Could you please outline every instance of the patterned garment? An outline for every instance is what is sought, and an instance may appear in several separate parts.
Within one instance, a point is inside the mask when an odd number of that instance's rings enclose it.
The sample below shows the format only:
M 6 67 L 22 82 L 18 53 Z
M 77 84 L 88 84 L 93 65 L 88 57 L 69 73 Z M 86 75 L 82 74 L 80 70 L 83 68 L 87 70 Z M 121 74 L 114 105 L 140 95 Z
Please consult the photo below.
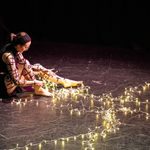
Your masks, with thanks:
M 2 84 L 0 84 L 0 92 L 0 96 L 3 92 L 3 90 L 8 94 L 10 95 L 14 92 L 16 88 L 21 87 L 35 86 L 36 74 L 36 73 L 41 71 L 44 72 L 49 72 L 51 76 L 54 76 L 56 74 L 54 73 L 48 69 L 44 68 L 42 65 L 38 64 L 31 65 L 27 59 L 25 59 L 21 52 L 16 51 L 15 47 L 10 43 L 7 43 L 0 51 L 0 58 L 1 56 L 0 63 L 0 74 L 2 77 L 2 81 L 4 81 L 4 83 Z
M 5 83 L 7 90 L 8 93 L 10 93 L 18 86 L 26 86 L 26 81 L 29 80 L 35 80 L 35 77 L 30 64 L 28 60 L 27 60 L 23 57 L 22 53 L 19 52 L 18 51 L 14 57 L 13 53 L 9 52 L 5 52 L 2 56 L 2 58 L 7 67 L 8 73 L 5 78 Z

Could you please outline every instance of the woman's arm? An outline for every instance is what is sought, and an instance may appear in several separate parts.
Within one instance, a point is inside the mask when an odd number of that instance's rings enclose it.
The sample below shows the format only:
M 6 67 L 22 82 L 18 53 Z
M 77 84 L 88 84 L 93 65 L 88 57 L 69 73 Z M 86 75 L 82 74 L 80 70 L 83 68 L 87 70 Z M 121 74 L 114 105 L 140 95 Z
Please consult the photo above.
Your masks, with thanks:
M 11 54 L 13 53 L 8 52 L 6 53 L 4 53 L 2 57 L 3 61 L 5 62 L 7 66 L 8 72 L 12 80 L 15 84 L 19 86 L 23 86 L 32 85 L 37 83 L 37 80 L 27 80 L 19 75 L 18 68 L 17 68 L 15 60 L 13 55 Z

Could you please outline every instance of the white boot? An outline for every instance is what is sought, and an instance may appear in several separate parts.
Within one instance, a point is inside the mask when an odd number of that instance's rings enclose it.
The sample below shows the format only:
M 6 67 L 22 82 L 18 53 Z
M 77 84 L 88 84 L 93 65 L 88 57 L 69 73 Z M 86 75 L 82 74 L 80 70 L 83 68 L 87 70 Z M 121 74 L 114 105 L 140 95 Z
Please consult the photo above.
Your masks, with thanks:
M 61 81 L 62 85 L 66 88 L 73 87 L 77 87 L 82 85 L 84 83 L 81 81 L 76 81 L 68 79 L 65 79 Z
M 54 82 L 54 83 L 63 85 L 65 88 L 73 87 L 77 87 L 83 85 L 83 81 L 78 81 L 67 79 L 66 79 L 55 74 L 51 75 L 49 75 L 41 71 L 41 73 L 40 71 L 38 75 L 46 80 L 51 81 L 49 82 Z

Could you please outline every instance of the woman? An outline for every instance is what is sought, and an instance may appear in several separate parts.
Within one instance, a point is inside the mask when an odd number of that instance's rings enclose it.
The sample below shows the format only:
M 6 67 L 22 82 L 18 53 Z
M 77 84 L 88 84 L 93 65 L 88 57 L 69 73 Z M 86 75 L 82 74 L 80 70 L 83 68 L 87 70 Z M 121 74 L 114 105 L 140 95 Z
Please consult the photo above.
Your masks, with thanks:
M 25 32 L 20 32 L 17 34 L 11 34 L 11 41 L 2 48 L 0 54 L 1 59 L 0 60 L 0 96 L 1 98 L 5 98 L 10 97 L 16 93 L 21 87 L 32 86 L 36 95 L 51 96 L 51 93 L 42 87 L 43 86 L 43 82 L 35 78 L 35 75 L 30 64 L 28 60 L 24 58 L 23 53 L 24 52 L 28 50 L 31 44 L 31 39 L 29 35 Z

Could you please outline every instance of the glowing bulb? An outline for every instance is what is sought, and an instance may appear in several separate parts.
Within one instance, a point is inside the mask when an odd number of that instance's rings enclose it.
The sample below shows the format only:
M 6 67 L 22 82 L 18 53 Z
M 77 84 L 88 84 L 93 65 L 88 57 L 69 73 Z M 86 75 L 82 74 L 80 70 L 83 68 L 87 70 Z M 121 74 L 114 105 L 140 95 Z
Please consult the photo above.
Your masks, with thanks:
M 72 117 L 73 113 L 73 110 L 70 110 L 70 114 Z
M 83 135 L 82 133 L 81 138 L 84 139 L 84 134 Z
M 136 106 L 138 106 L 139 100 L 138 102 L 138 98 L 137 97 L 135 103 L 136 101 Z
M 25 149 L 28 150 L 30 149 L 26 146 Z
M 140 94 L 143 92 L 139 91 L 137 92 Z
M 102 124 L 103 124 L 104 128 L 106 125 L 106 121 L 104 120 Z
M 103 136 L 101 136 L 105 139 L 106 138 L 106 134 L 103 134 Z
M 93 109 L 94 106 L 94 102 L 92 98 L 91 100 L 91 106 Z
M 74 140 L 76 140 L 76 136 L 74 136 Z
M 140 106 L 141 102 L 139 100 L 138 105 L 139 106 Z
M 96 115 L 96 121 L 100 120 L 99 119 L 99 115 L 97 113 Z
M 107 105 L 109 108 L 110 102 L 110 101 L 107 101 Z
M 81 112 L 79 110 L 78 113 L 79 117 L 81 114 Z
M 145 107 L 146 111 L 147 113 L 148 111 L 148 105 L 147 103 Z
M 146 114 L 146 120 L 150 119 L 149 118 L 149 114 L 147 112 Z
M 109 129 L 110 128 L 110 124 L 108 123 L 106 123 L 106 128 Z
M 65 145 L 65 141 L 63 139 L 62 143 L 62 147 L 66 146 Z
M 25 102 L 27 102 L 27 98 L 26 97 Z
M 124 115 L 127 116 L 127 111 L 124 111 Z
M 122 98 L 120 101 L 121 104 L 124 104 L 124 100 Z
M 106 102 L 103 102 L 104 107 L 106 104 Z
M 39 105 L 38 100 L 36 103 L 37 108 Z
M 57 145 L 57 140 L 54 140 L 54 144 Z
M 42 146 L 41 142 L 38 147 L 39 149 L 40 150 L 41 150 Z

